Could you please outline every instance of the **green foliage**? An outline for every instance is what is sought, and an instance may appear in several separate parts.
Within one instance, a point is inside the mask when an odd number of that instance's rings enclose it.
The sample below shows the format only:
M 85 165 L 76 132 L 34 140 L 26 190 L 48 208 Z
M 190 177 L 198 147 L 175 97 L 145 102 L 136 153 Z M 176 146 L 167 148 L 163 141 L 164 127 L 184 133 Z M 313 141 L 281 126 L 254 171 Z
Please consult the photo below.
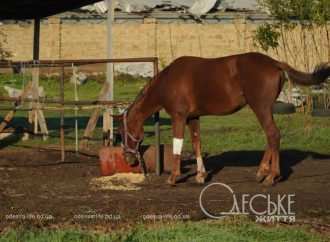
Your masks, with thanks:
M 259 0 L 259 3 L 260 5 L 268 10 L 271 16 L 280 21 L 284 21 L 283 22 L 288 20 L 290 15 L 289 8 L 288 10 L 289 1 L 285 0 Z
M 254 38 L 254 43 L 263 50 L 267 52 L 269 49 L 270 48 L 274 49 L 278 47 L 279 43 L 278 40 L 280 36 L 280 34 L 277 29 L 273 28 L 273 27 L 271 24 L 267 23 L 262 25 L 256 30 Z
M 255 45 L 261 48 L 265 51 L 267 51 L 271 48 L 273 49 L 278 47 L 278 40 L 281 36 L 280 31 L 281 28 L 287 29 L 291 29 L 299 23 L 303 28 L 308 28 L 314 25 L 326 25 L 330 18 L 330 0 L 259 0 L 260 5 L 269 11 L 270 16 L 274 18 L 274 22 L 270 24 L 269 23 L 261 24 L 255 32 L 254 41 Z
M 325 25 L 328 23 L 326 22 L 330 20 L 330 1 L 328 0 L 317 0 L 313 6 L 313 14 L 314 12 L 313 19 L 314 23 L 318 25 Z
M 330 4 L 330 0 L 259 0 L 260 5 L 267 9 L 272 17 L 277 20 L 283 22 L 289 22 L 293 20 L 304 22 L 312 22 L 320 18 L 324 20 L 330 20 L 329 10 Z
M 123 232 L 116 231 L 107 234 L 68 230 L 17 230 L 12 230 L 0 236 L 0 242 L 4 241 L 9 242 L 42 242 L 46 241 L 51 242 L 74 241 L 85 242 L 101 242 L 110 241 L 135 242 L 159 242 L 163 241 L 172 242 L 180 242 L 184 241 L 199 242 L 203 242 L 207 241 L 212 242 L 224 241 L 231 242 L 242 241 L 247 242 L 264 241 L 273 242 L 282 241 L 301 242 L 308 241 L 319 242 L 326 241 L 326 238 L 318 234 L 306 232 L 305 228 L 277 226 L 276 227 L 270 226 L 267 227 L 256 224 L 246 219 L 231 219 L 233 220 L 215 221 L 191 222 L 183 223 L 179 222 L 167 224 L 159 224 L 149 227 L 142 225 Z

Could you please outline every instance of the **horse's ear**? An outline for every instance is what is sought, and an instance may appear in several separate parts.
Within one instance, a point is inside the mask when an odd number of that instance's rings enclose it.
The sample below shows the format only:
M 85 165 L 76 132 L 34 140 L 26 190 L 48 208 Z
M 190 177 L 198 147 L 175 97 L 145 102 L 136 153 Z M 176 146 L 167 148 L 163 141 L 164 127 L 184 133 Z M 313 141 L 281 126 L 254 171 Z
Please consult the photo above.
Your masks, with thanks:
M 123 119 L 123 114 L 119 114 L 121 115 L 111 115 L 114 121 L 122 121 Z

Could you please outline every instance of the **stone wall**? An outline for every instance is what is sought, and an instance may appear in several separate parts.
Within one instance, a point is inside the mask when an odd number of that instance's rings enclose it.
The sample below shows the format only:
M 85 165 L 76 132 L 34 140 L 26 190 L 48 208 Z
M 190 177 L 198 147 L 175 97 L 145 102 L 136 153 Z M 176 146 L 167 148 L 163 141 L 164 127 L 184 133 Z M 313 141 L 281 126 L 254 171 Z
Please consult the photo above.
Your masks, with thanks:
M 250 51 L 260 51 L 253 45 L 253 32 L 258 24 L 242 19 L 238 19 L 230 22 L 214 24 L 189 24 L 177 22 L 167 23 L 158 23 L 153 19 L 145 19 L 143 23 L 126 22 L 113 24 L 113 54 L 115 58 L 158 56 L 162 67 L 177 57 L 184 55 L 191 55 L 207 57 L 217 57 Z M 61 20 L 57 18 L 50 18 L 42 22 L 41 27 L 40 59 L 72 59 L 105 58 L 107 49 L 106 39 L 107 29 L 105 20 Z M 289 40 L 287 44 L 282 46 L 276 51 L 271 51 L 269 54 L 276 58 L 290 63 L 302 69 L 311 69 L 314 64 L 329 60 L 329 48 L 324 30 L 318 29 L 306 32 L 305 44 L 301 41 L 302 33 L 299 27 L 285 34 Z M 0 26 L 0 30 L 6 34 L 7 42 L 4 46 L 13 53 L 13 60 L 28 60 L 32 58 L 33 24 L 29 23 L 17 22 L 19 23 L 5 23 Z

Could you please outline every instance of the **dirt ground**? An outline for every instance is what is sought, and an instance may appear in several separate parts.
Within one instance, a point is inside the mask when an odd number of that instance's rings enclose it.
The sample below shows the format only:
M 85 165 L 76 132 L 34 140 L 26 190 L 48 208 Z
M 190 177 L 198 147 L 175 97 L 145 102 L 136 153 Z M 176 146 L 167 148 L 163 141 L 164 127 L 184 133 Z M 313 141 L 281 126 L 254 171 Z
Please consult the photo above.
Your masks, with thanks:
M 139 185 L 140 189 L 132 191 L 96 191 L 90 188 L 90 180 L 99 176 L 98 157 L 67 153 L 66 159 L 64 163 L 59 162 L 60 155 L 58 151 L 52 151 L 25 149 L 1 149 L 0 154 L 0 231 L 6 227 L 23 225 L 44 226 L 55 226 L 61 224 L 85 226 L 105 226 L 110 229 L 124 224 L 129 225 L 142 222 L 153 222 L 157 220 L 173 220 L 182 219 L 199 220 L 206 217 L 199 206 L 199 195 L 204 186 L 196 184 L 194 177 L 195 165 L 193 160 L 186 159 L 183 163 L 183 171 L 186 175 L 182 182 L 173 188 L 166 184 L 167 174 L 158 177 L 152 174 L 147 177 L 143 183 Z M 293 208 L 297 221 L 308 221 L 330 227 L 330 156 L 294 150 L 283 150 L 281 154 L 282 173 L 284 177 L 283 181 L 272 187 L 266 188 L 255 181 L 255 173 L 263 151 L 238 151 L 228 152 L 206 158 L 206 167 L 209 173 L 207 185 L 213 182 L 221 182 L 227 184 L 238 194 L 270 194 L 274 197 L 278 194 L 294 194 L 295 202 Z M 216 213 L 232 204 L 232 199 L 226 190 L 209 192 L 207 201 L 208 210 Z M 264 201 L 259 199 L 254 206 L 261 208 Z

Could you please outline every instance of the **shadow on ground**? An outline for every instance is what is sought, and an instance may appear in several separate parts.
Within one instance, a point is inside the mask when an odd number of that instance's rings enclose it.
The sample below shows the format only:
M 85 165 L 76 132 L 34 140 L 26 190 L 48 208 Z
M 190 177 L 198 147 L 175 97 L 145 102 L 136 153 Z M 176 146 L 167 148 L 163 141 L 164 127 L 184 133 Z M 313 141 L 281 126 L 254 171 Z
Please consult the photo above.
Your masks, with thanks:
M 218 155 L 206 156 L 204 159 L 205 167 L 208 172 L 208 176 L 207 181 L 211 181 L 213 177 L 217 175 L 224 167 L 258 167 L 263 155 L 264 151 L 228 151 Z M 313 152 L 307 151 L 303 151 L 292 149 L 287 150 L 282 150 L 280 153 L 280 162 L 282 181 L 286 181 L 293 172 L 292 168 L 301 162 L 305 160 L 310 160 L 315 159 L 319 160 L 326 159 L 330 159 L 330 154 L 321 154 Z M 187 159 L 182 162 L 182 173 L 189 173 L 182 179 L 181 183 L 185 181 L 190 177 L 196 174 L 195 170 L 191 173 L 191 166 L 196 164 L 196 160 L 192 159 Z

